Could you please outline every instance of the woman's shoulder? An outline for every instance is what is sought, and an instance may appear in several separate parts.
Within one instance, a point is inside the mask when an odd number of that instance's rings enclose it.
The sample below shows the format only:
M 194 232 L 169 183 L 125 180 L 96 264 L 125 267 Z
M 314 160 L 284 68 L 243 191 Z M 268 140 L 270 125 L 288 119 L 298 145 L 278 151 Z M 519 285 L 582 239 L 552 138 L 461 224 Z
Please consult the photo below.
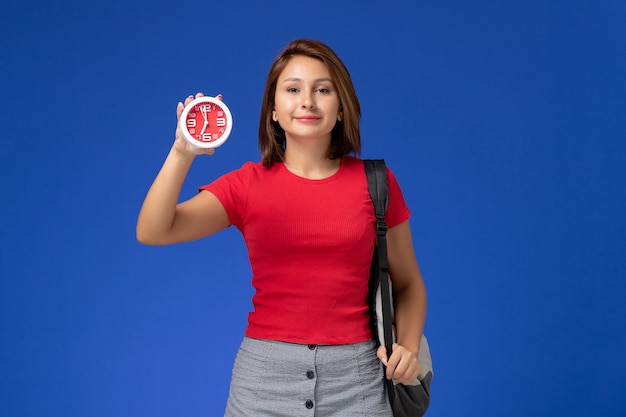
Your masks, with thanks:
M 364 163 L 363 160 L 355 156 L 349 155 L 343 157 L 342 162 L 342 167 L 349 169 L 351 169 L 362 168 Z
M 345 156 L 344 160 L 347 166 L 354 166 L 363 167 L 366 160 L 381 160 L 385 161 L 385 166 L 388 173 L 389 174 L 393 175 L 392 169 L 390 167 L 383 158 L 373 158 L 361 159 L 357 157 L 351 156 Z
M 280 171 L 280 167 L 278 163 L 276 163 L 269 167 L 264 166 L 262 162 L 246 161 L 240 167 L 229 172 L 222 176 L 229 181 L 237 181 L 241 183 L 254 183 L 260 181 L 264 181 L 269 178 L 274 176 Z
M 384 160 L 381 158 L 374 158 L 362 159 L 352 155 L 348 155 L 343 158 L 342 162 L 342 166 L 348 169 L 352 169 L 354 170 L 358 169 L 365 170 L 364 165 L 366 160 Z M 390 168 L 386 163 L 386 167 L 388 174 L 393 175 Z
M 252 171 L 257 170 L 264 167 L 260 161 L 255 162 L 253 161 L 245 161 L 238 170 L 250 170 Z
M 263 165 L 261 161 L 246 161 L 238 168 L 230 172 L 235 173 L 239 175 L 258 175 L 267 172 L 273 168 L 268 168 Z

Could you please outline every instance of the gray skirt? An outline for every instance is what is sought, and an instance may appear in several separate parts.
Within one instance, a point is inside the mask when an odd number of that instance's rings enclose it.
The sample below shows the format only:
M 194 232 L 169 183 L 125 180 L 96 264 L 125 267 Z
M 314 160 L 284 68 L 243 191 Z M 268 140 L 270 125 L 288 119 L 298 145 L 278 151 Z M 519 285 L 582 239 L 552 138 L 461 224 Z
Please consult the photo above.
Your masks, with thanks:
M 354 416 L 393 417 L 385 388 L 382 365 L 376 356 L 374 341 L 347 345 L 303 345 L 255 339 L 245 337 L 240 347 L 234 365 L 225 417 L 284 417 L 312 416 L 321 417 L 334 416 L 349 417 Z

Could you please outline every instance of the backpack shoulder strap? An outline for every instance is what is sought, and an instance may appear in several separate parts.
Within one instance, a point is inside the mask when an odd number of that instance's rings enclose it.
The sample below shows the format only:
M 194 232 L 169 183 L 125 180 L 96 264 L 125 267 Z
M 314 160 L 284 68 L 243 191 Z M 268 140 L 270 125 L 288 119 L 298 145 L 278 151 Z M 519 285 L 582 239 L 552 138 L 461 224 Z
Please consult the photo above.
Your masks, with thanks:
M 384 223 L 384 219 L 388 204 L 388 191 L 386 165 L 384 160 L 364 160 L 365 169 L 367 178 L 370 195 L 374 206 L 375 213 L 377 220 L 377 230 L 380 222 Z
M 384 160 L 364 160 L 370 195 L 375 209 L 376 221 L 377 243 L 375 252 L 377 267 L 377 271 L 373 271 L 377 277 L 378 284 L 381 290 L 381 298 L 383 330 L 383 340 L 380 341 L 385 344 L 387 351 L 387 355 L 391 357 L 393 340 L 391 293 L 389 278 L 389 271 L 387 251 L 387 241 L 386 236 L 388 227 L 385 221 L 385 215 L 388 204 L 388 187 L 386 166 Z
M 386 164 L 383 160 L 364 160 L 365 169 L 369 191 L 375 211 L 376 221 L 377 244 L 374 250 L 371 273 L 372 284 L 380 289 L 380 300 L 382 315 L 382 336 L 378 330 L 379 342 L 385 345 L 388 359 L 392 353 L 393 338 L 392 321 L 392 307 L 387 250 L 387 241 L 386 236 L 388 227 L 385 221 L 385 216 L 388 204 L 388 188 Z M 395 392 L 392 380 L 387 380 L 387 390 L 391 404 L 394 402 Z

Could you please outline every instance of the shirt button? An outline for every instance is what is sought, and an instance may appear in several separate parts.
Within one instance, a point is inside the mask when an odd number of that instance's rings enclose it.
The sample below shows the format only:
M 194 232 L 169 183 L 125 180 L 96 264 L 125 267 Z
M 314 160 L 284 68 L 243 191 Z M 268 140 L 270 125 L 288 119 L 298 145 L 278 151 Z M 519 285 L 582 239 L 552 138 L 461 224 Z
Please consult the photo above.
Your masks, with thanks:
M 310 370 L 306 372 L 306 375 L 308 379 L 313 379 L 315 377 L 315 373 L 312 371 Z
M 310 350 L 314 350 L 316 349 L 316 345 L 314 344 L 309 344 L 308 347 Z
M 314 405 L 312 401 L 311 400 L 307 400 L 305 404 L 306 408 L 309 409 L 313 408 L 313 404 Z

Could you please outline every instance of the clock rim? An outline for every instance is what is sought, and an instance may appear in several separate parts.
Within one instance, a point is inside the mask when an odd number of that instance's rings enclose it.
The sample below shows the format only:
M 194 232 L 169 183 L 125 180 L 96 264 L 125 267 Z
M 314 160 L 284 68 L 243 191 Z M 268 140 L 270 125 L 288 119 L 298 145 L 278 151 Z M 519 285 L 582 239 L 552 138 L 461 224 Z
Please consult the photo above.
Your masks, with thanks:
M 179 120 L 180 129 L 185 140 L 191 145 L 197 148 L 215 148 L 221 146 L 228 138 L 232 129 L 232 115 L 226 104 L 222 101 L 216 98 L 209 96 L 203 96 L 194 99 L 185 106 Z M 190 134 L 187 128 L 186 123 L 187 116 L 190 111 L 196 104 L 207 102 L 215 104 L 223 110 L 226 116 L 226 130 L 218 140 L 211 142 L 199 142 Z

